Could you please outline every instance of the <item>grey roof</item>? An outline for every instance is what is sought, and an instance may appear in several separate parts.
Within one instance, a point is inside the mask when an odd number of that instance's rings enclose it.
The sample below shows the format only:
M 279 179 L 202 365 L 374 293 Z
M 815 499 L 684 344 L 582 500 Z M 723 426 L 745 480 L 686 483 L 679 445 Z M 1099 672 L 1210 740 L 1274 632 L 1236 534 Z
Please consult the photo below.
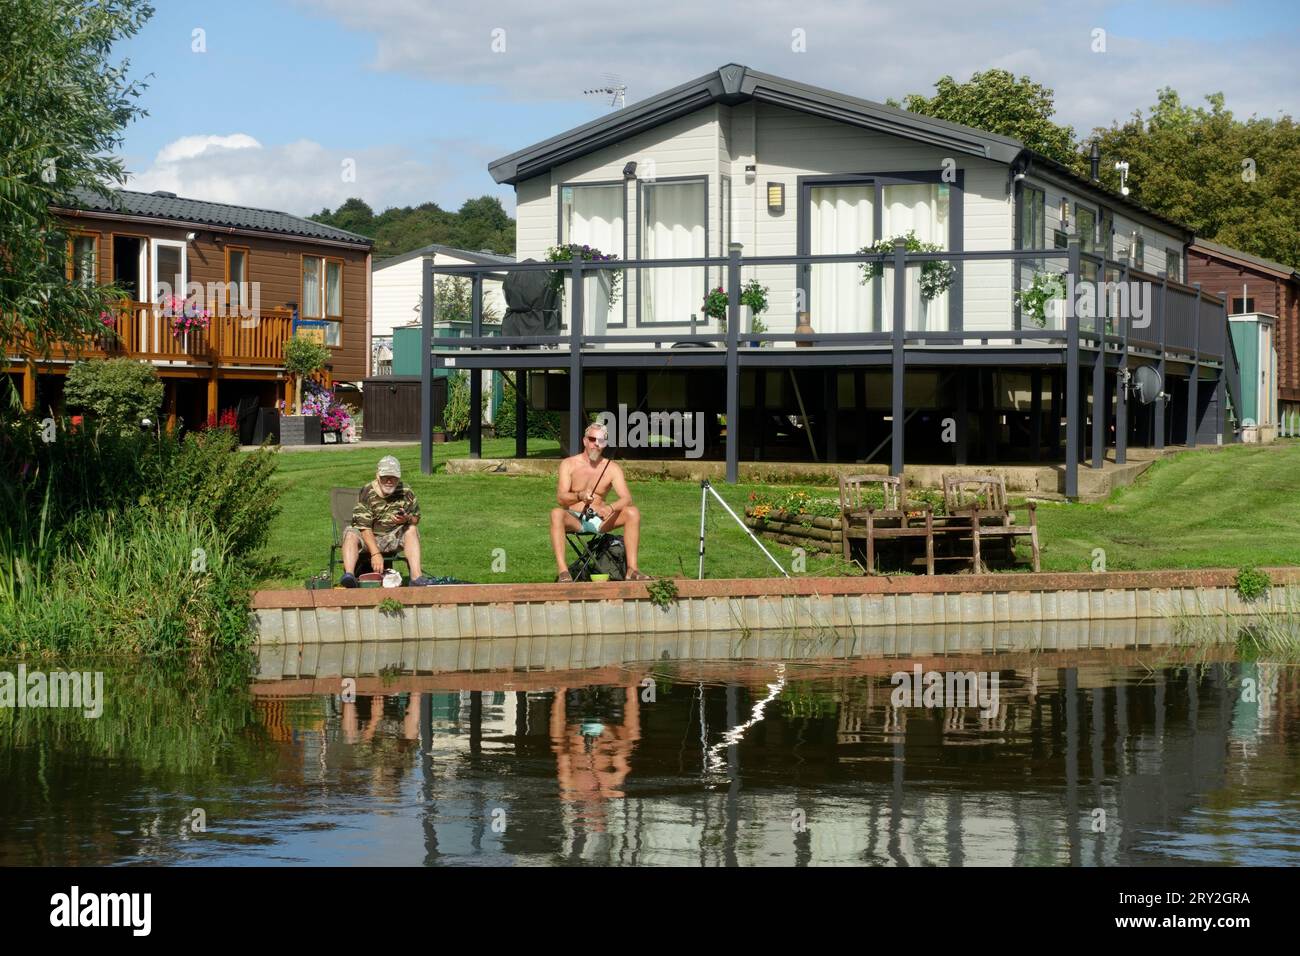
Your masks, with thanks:
M 1292 278 L 1300 278 L 1300 271 L 1294 267 L 1275 261 L 1252 255 L 1196 236 L 1193 247 L 1256 265 L 1262 268 L 1277 272 Z
M 1010 163 L 1025 147 L 1017 140 L 752 70 L 734 62 L 684 84 L 489 163 L 489 170 L 498 183 L 514 184 L 570 160 L 714 103 L 733 105 L 751 101 L 768 102 L 862 127 L 914 139 L 963 153 Z
M 686 83 L 489 163 L 489 171 L 497 183 L 514 184 L 564 163 L 717 102 L 730 105 L 753 101 L 770 103 L 855 126 L 894 135 L 1023 168 L 1028 163 L 1047 168 L 1106 201 L 1185 234 L 1190 240 L 1192 230 L 1076 173 L 1068 167 L 1030 149 L 1019 140 L 756 71 L 744 65 L 731 63 Z
M 507 264 L 516 262 L 514 256 L 506 256 L 488 252 L 476 252 L 460 249 L 442 244 L 433 243 L 399 255 L 376 261 L 372 264 L 372 272 L 416 258 L 434 254 L 441 254 L 459 258 L 471 263 L 490 265 Z
M 87 189 L 76 189 L 71 208 L 89 212 L 137 216 L 177 221 L 200 226 L 228 227 L 312 239 L 320 239 L 371 246 L 373 239 L 282 212 L 178 197 L 174 194 L 160 191 L 150 193 L 121 189 L 109 189 L 106 196 Z

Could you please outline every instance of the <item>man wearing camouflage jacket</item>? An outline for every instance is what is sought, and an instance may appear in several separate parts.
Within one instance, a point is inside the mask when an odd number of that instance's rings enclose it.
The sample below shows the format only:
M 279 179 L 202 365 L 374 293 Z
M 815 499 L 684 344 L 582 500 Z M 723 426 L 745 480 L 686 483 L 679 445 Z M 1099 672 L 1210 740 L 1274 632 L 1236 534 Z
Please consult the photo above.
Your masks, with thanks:
M 420 510 L 414 492 L 400 481 L 400 464 L 394 456 L 386 456 L 379 462 L 375 480 L 360 489 L 349 527 L 344 531 L 343 546 L 344 575 L 341 582 L 344 587 L 358 587 L 355 572 L 359 557 L 363 552 L 368 555 L 370 570 L 381 574 L 384 569 L 384 559 L 403 551 L 409 564 L 412 585 L 424 586 L 435 582 L 421 573 L 421 555 L 418 529 Z

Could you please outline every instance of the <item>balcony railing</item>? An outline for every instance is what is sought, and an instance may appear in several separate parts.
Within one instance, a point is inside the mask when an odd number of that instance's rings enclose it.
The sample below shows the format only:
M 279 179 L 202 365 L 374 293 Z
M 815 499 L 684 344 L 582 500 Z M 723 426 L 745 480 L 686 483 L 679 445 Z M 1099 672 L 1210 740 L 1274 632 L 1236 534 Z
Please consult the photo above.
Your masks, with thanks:
M 1073 332 L 1080 347 L 1095 350 L 1103 337 L 1107 348 L 1193 356 L 1200 363 L 1222 363 L 1228 345 L 1224 301 L 1202 290 L 1084 252 L 1076 244 L 1066 249 L 1053 249 L 911 253 L 763 256 L 657 260 L 436 266 L 436 275 L 463 275 L 473 280 L 472 315 L 481 318 L 484 275 L 558 269 L 566 273 L 566 295 L 561 311 L 570 323 L 556 336 L 485 336 L 477 317 L 469 336 L 455 340 L 457 350 L 546 347 L 568 351 L 612 346 L 651 347 L 681 345 L 734 347 L 742 356 L 762 346 L 830 348 L 854 347 L 887 349 L 895 345 L 931 347 L 1012 346 L 1067 348 Z M 586 279 L 611 269 L 624 273 L 622 295 L 636 297 L 637 278 L 658 270 L 694 270 L 708 273 L 710 288 L 721 284 L 729 294 L 727 334 L 702 315 L 703 291 L 692 315 L 674 316 L 673 325 L 635 324 L 630 311 L 628 328 L 593 327 L 585 298 L 598 286 Z M 765 323 L 787 326 L 757 333 L 740 328 L 739 289 L 761 270 L 793 269 L 794 282 L 784 288 L 806 292 L 813 268 L 860 266 L 865 263 L 880 266 L 880 276 L 866 283 L 867 307 L 810 305 L 812 331 L 797 332 L 789 313 L 779 322 L 764 314 Z M 1073 275 L 1077 284 L 1085 270 L 1114 282 L 1144 284 L 1145 316 L 1119 316 L 1103 294 L 1094 300 L 1097 314 L 1068 320 L 1060 318 L 1041 329 L 1020 319 L 1007 280 L 1043 262 L 1052 272 Z M 931 308 L 939 299 L 919 307 L 918 281 L 923 264 L 941 261 L 953 265 L 953 282 L 942 296 L 949 311 Z
M 57 359 L 128 357 L 149 361 L 165 361 L 203 365 L 244 365 L 276 367 L 282 364 L 284 343 L 292 335 L 292 311 L 288 309 L 270 309 L 253 316 L 221 315 L 211 317 L 208 328 L 179 332 L 174 330 L 171 318 L 153 303 L 125 302 L 119 310 L 104 321 L 104 331 L 78 346 L 71 344 L 56 344 L 49 357 Z M 30 342 L 16 350 L 16 357 L 34 357 Z

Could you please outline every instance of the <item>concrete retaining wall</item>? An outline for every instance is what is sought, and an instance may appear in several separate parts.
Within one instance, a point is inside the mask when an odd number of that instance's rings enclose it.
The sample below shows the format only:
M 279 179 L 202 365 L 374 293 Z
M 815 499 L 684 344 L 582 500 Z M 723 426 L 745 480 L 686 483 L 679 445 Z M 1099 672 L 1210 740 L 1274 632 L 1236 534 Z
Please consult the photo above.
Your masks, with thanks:
M 598 635 L 644 635 L 694 633 L 825 632 L 879 628 L 933 628 L 1042 622 L 1154 620 L 1185 614 L 1247 614 L 1265 607 L 1284 607 L 1300 580 L 1300 569 L 1266 569 L 1275 585 L 1268 601 L 1248 606 L 1235 595 L 1233 570 L 1215 570 L 1062 574 L 1011 574 L 914 577 L 817 578 L 677 581 L 679 598 L 666 608 L 655 607 L 641 583 L 472 585 L 372 590 L 264 591 L 254 594 L 254 621 L 260 646 L 395 641 L 571 638 Z M 380 612 L 376 605 L 388 598 L 402 603 L 400 612 Z

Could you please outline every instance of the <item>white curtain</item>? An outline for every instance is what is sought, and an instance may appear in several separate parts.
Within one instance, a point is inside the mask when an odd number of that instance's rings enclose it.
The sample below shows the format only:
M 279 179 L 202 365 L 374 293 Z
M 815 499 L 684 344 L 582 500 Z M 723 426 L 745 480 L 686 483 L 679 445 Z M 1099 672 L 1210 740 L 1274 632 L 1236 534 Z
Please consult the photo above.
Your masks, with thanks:
M 322 260 L 314 257 L 307 257 L 302 260 L 303 264 L 303 291 L 300 315 L 304 318 L 321 318 L 321 279 L 320 272 Z
M 949 225 L 949 197 L 947 184 L 918 184 L 914 185 L 886 185 L 882 191 L 882 229 L 884 238 L 891 239 L 913 231 L 921 242 L 938 244 L 942 249 L 948 249 Z M 906 329 L 910 331 L 934 331 L 948 329 L 948 292 L 927 301 L 922 299 L 919 284 L 921 267 L 917 265 L 907 268 Z M 893 269 L 886 267 L 882 305 L 885 330 L 892 330 L 893 302 Z
M 705 184 L 701 182 L 647 184 L 643 190 L 642 237 L 643 256 L 648 259 L 701 258 L 705 256 Z M 687 322 L 693 312 L 703 324 L 704 272 L 702 267 L 645 270 L 640 275 L 642 322 Z
M 602 252 L 624 258 L 623 187 L 614 185 L 566 187 L 567 193 L 564 220 L 564 242 L 592 246 Z M 602 335 L 613 312 L 621 315 L 622 305 L 609 306 L 611 272 L 601 271 L 584 278 L 584 333 Z M 572 305 L 571 280 L 565 280 L 565 322 L 570 322 Z
M 810 193 L 810 255 L 822 255 L 853 253 L 873 242 L 874 185 L 812 187 Z M 864 286 L 862 269 L 859 263 L 813 265 L 810 270 L 810 322 L 815 331 L 834 332 L 869 331 L 873 328 L 874 299 L 870 282 Z

